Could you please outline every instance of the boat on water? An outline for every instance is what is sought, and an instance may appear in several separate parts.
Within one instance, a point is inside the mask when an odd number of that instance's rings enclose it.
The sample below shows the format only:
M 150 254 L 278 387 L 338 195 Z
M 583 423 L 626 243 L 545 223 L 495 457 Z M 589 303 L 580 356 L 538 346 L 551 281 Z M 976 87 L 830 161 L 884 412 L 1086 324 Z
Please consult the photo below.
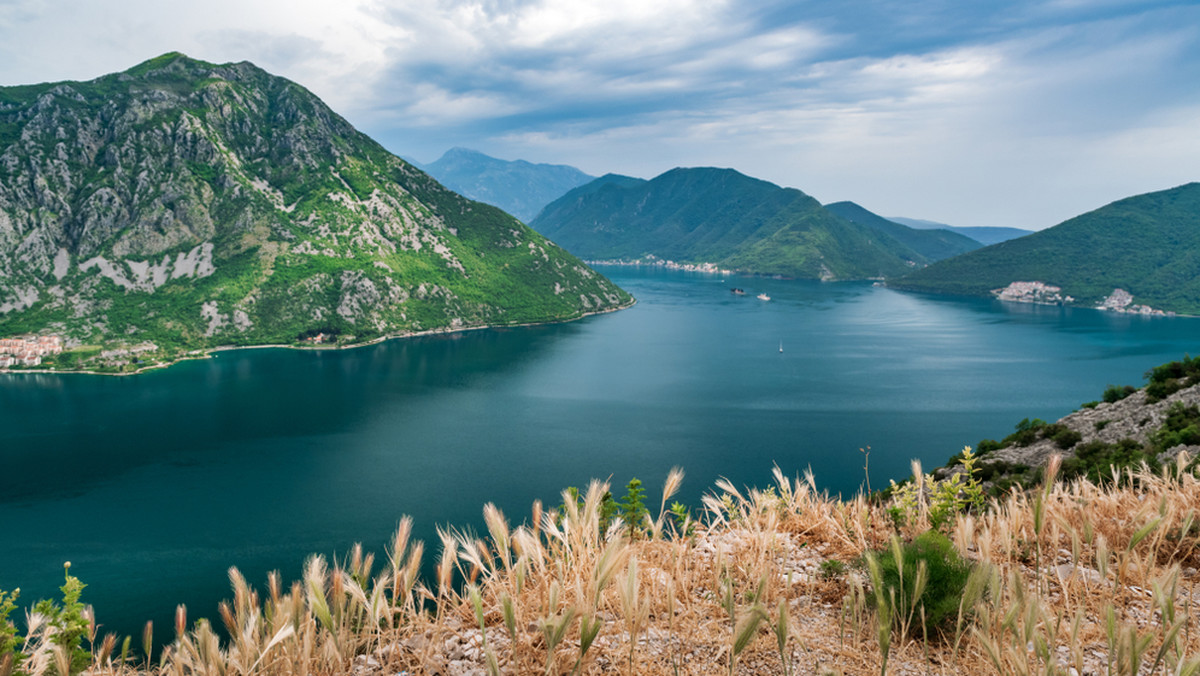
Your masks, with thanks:
M 779 346 L 779 352 L 782 353 L 783 351 L 782 341 L 780 341 Z
M 731 289 L 731 292 L 736 295 L 745 295 L 745 291 L 743 289 L 736 287 L 735 287 Z
M 756 296 L 759 300 L 767 301 L 771 300 L 770 296 L 764 293 L 761 293 Z

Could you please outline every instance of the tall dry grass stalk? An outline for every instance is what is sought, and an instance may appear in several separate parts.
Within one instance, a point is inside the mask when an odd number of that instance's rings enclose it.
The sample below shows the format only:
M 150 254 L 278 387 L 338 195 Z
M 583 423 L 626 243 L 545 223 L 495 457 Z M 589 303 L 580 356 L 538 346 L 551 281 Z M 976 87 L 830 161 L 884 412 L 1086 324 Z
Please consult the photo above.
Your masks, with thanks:
M 843 501 L 817 492 L 812 474 L 790 480 L 776 467 L 772 487 L 741 489 L 722 479 L 703 500 L 704 512 L 691 533 L 668 527 L 666 504 L 683 478 L 673 470 L 663 489 L 658 516 L 645 524 L 648 537 L 631 541 L 620 523 L 602 529 L 601 508 L 608 484 L 592 481 L 580 501 L 565 492 L 561 511 L 534 506 L 529 521 L 513 526 L 495 505 L 484 506 L 485 535 L 441 529 L 435 580 L 420 580 L 424 546 L 411 540 L 411 520 L 402 518 L 378 572 L 373 557 L 355 545 L 344 562 L 310 556 L 301 578 L 287 587 L 276 573 L 269 575 L 262 594 L 234 568 L 228 572 L 233 596 L 217 609 L 227 640 L 203 619 L 190 624 L 180 606 L 174 639 L 154 662 L 135 659 L 114 637 L 92 642 L 92 674 L 178 676 L 373 674 L 666 674 L 985 673 L 1006 674 L 1200 674 L 1200 538 L 1200 482 L 1180 464 L 1175 471 L 1132 470 L 1107 485 L 1049 482 L 1031 495 L 1013 490 L 978 513 L 960 515 L 948 530 L 961 553 L 976 564 L 950 631 L 941 639 L 926 631 L 923 611 L 892 618 L 920 588 L 883 589 L 871 552 L 901 546 L 882 505 L 861 495 Z M 71 671 L 51 621 L 31 613 L 21 672 L 34 676 Z M 823 575 L 822 563 L 831 559 L 852 564 L 846 574 Z M 142 644 L 154 643 L 149 624 Z

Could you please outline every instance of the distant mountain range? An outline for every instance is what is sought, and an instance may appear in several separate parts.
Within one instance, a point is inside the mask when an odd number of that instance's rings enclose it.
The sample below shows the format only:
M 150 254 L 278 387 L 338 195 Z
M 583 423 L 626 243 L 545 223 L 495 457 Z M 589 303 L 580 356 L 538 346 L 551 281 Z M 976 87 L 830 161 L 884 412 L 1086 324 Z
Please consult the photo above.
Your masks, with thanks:
M 530 225 L 563 247 L 584 258 L 634 260 L 650 256 L 685 263 L 710 263 L 741 271 L 819 279 L 859 279 L 897 276 L 957 249 L 966 250 L 978 244 L 949 233 L 923 233 L 889 222 L 861 209 L 864 224 L 845 219 L 802 192 L 746 176 L 730 169 L 676 168 L 649 181 L 610 174 L 575 189 L 548 205 Z
M 845 201 L 825 205 L 826 209 L 848 220 L 883 232 L 912 248 L 930 261 L 937 261 L 980 248 L 983 244 L 971 238 L 945 229 L 915 229 L 877 215 L 853 202 Z
M 522 160 L 508 161 L 494 158 L 480 152 L 464 148 L 452 148 L 436 161 L 419 167 L 450 189 L 471 199 L 498 207 L 528 224 L 549 203 L 573 188 L 585 184 L 595 178 L 570 165 L 536 164 Z
M 961 226 L 952 226 L 927 220 L 899 217 L 888 217 L 888 220 L 917 229 L 942 229 L 960 234 L 975 240 L 985 245 L 993 244 L 1021 237 L 1030 234 L 1034 231 L 1017 228 L 978 226 L 971 227 Z
M 1133 305 L 1191 314 L 1200 314 L 1200 183 L 1190 183 L 1173 189 L 1130 197 L 1076 217 L 1047 229 L 948 259 L 888 283 L 898 289 L 986 296 L 1015 282 L 1038 282 L 1060 288 L 1057 292 L 1033 288 L 1021 292 L 1030 300 L 1052 301 L 1092 307 L 1108 300 L 1109 307 L 1131 309 Z M 1113 294 L 1118 288 L 1130 295 Z
M 357 341 L 410 332 L 566 319 L 630 304 L 630 296 L 502 210 L 458 196 L 362 134 L 303 87 L 246 63 L 216 65 L 172 53 L 97 80 L 0 88 L 0 337 L 23 332 L 56 332 L 75 344 L 152 343 L 165 353 L 215 346 L 298 342 L 316 335 Z

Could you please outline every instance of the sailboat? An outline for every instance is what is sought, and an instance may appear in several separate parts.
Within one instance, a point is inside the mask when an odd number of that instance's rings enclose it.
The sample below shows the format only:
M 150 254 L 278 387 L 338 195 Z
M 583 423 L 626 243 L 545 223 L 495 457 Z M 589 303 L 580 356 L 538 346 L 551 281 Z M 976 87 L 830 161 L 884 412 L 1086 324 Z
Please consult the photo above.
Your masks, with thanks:
M 780 339 L 779 348 L 779 352 L 782 353 L 783 351 L 782 342 Z

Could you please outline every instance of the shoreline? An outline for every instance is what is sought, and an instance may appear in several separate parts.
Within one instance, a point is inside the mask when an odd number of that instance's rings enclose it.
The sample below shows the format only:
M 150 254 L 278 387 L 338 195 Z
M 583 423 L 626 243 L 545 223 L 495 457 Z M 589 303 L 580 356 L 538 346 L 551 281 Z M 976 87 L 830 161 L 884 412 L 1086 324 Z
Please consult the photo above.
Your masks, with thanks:
M 1117 310 L 1101 307 L 1080 304 L 1056 302 L 1040 302 L 1006 298 L 1000 298 L 996 295 L 991 293 L 984 294 L 980 293 L 937 291 L 924 288 L 912 288 L 901 285 L 888 284 L 886 280 L 879 285 L 893 291 L 939 297 L 982 299 L 988 299 L 1004 303 L 1008 303 L 1077 310 L 1090 310 L 1111 315 L 1118 315 L 1151 319 L 1193 319 L 1200 318 L 1200 314 L 1190 314 L 1179 312 L 1155 314 Z
M 16 370 L 0 368 L 0 375 L 84 375 L 121 377 L 138 375 L 152 371 L 166 368 L 187 361 L 213 358 L 214 353 L 227 351 L 265 349 L 290 349 L 307 351 L 359 349 L 391 340 L 406 339 L 441 334 L 449 334 L 490 329 L 517 328 L 571 323 L 592 316 L 607 314 L 631 308 L 637 304 L 637 299 L 631 297 L 631 302 L 608 309 L 588 312 L 569 318 L 512 324 L 493 324 L 463 327 L 452 329 L 447 327 L 403 333 L 388 334 L 366 341 L 342 345 L 314 345 L 310 346 L 291 344 L 231 345 L 210 347 L 191 351 L 168 361 L 150 364 L 129 372 L 108 372 L 89 370 L 62 370 L 35 368 Z

